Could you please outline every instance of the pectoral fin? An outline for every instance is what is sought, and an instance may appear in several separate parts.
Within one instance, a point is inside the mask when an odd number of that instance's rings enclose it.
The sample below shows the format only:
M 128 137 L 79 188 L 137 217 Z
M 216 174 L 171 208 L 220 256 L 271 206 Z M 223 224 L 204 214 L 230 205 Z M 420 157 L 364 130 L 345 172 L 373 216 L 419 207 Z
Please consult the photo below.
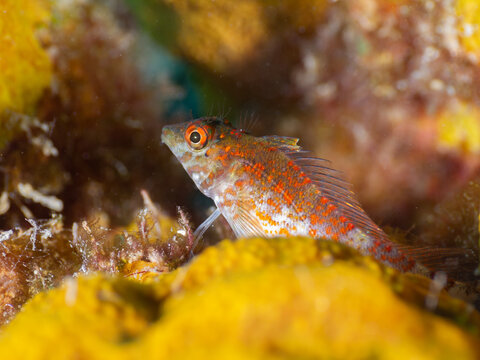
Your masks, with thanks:
M 237 238 L 246 237 L 265 236 L 265 233 L 260 222 L 258 218 L 254 215 L 253 210 L 246 206 L 247 203 L 239 203 L 235 210 L 235 216 L 231 219 L 227 219 Z

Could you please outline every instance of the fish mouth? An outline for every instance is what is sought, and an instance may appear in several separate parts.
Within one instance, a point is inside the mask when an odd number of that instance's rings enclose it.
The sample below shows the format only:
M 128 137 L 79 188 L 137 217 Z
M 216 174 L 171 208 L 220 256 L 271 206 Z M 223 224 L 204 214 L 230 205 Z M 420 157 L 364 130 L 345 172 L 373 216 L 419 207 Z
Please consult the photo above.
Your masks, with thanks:
M 167 146 L 169 145 L 169 141 L 168 140 L 173 136 L 173 132 L 170 126 L 164 126 L 162 129 L 161 139 L 161 143 L 166 144 Z

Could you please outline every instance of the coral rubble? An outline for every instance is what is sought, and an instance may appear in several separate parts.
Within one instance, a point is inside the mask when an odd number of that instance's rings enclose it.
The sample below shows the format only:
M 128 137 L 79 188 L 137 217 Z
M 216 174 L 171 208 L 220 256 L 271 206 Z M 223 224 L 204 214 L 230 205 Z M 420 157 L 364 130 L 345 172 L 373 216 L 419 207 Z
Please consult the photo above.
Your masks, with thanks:
M 180 212 L 179 221 L 171 218 L 152 204 L 149 204 L 139 212 L 135 223 L 126 228 L 109 229 L 101 226 L 98 220 L 73 223 L 71 230 L 64 227 L 61 217 L 55 217 L 47 221 L 28 220 L 31 226 L 27 229 L 17 229 L 0 232 L 0 324 L 7 322 L 14 316 L 25 302 L 36 294 L 57 286 L 69 277 L 99 272 L 136 279 L 142 279 L 156 273 L 166 272 L 175 268 L 190 259 L 192 252 L 193 236 L 187 219 Z

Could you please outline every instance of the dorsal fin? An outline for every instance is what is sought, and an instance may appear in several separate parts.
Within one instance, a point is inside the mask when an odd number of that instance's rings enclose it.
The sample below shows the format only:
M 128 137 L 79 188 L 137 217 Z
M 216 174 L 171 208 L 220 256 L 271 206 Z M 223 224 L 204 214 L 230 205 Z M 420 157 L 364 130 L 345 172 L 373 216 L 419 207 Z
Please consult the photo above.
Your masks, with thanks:
M 393 241 L 372 221 L 362 208 L 352 189 L 352 185 L 344 179 L 341 172 L 332 168 L 329 160 L 316 157 L 310 152 L 304 150 L 297 144 L 299 139 L 279 136 L 263 136 L 269 145 L 276 147 L 298 166 L 320 191 L 325 196 L 335 205 L 342 215 L 346 216 L 351 221 L 369 235 L 373 236 L 377 239 L 391 242 L 402 253 L 416 260 L 433 273 L 437 271 L 443 271 L 457 280 L 463 277 L 469 280 L 475 278 L 474 271 L 478 263 L 478 258 L 472 250 L 466 249 L 461 249 L 422 247 L 400 244 Z
M 270 136 L 263 136 L 262 138 L 265 140 L 272 146 L 278 147 L 279 149 L 287 151 L 299 151 L 301 148 L 297 145 L 299 140 L 298 138 L 297 138 L 272 135 Z
M 369 217 L 362 208 L 352 189 L 351 184 L 344 180 L 341 172 L 330 167 L 331 161 L 316 157 L 309 152 L 304 150 L 299 146 L 295 142 L 295 146 L 279 146 L 278 148 L 284 152 L 312 181 L 322 194 L 328 198 L 335 205 L 342 215 L 346 216 L 351 221 L 365 232 L 380 239 L 387 239 L 386 235 Z

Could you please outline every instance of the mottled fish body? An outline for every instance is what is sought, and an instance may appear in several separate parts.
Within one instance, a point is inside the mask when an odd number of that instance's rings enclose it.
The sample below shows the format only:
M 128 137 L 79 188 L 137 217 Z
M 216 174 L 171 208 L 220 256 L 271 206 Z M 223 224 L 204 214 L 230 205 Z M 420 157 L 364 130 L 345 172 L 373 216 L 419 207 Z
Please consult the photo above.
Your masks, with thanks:
M 163 129 L 162 140 L 171 150 L 181 163 L 198 188 L 215 202 L 219 212 L 224 216 L 237 237 L 266 236 L 270 237 L 296 235 L 330 239 L 353 247 L 363 254 L 372 256 L 381 262 L 402 271 L 416 271 L 424 267 L 411 254 L 408 248 L 395 243 L 373 222 L 363 210 L 349 186 L 336 171 L 331 169 L 328 161 L 314 157 L 297 145 L 298 139 L 275 136 L 256 137 L 235 128 L 219 117 L 205 117 L 186 123 L 167 126 Z

